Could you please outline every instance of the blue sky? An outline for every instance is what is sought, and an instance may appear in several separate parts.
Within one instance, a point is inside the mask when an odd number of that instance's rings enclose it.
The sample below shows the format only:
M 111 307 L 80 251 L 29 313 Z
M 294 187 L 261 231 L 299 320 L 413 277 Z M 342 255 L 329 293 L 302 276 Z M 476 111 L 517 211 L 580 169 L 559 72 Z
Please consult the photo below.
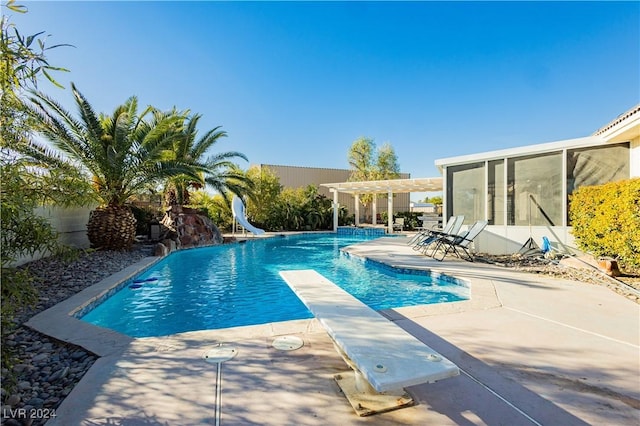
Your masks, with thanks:
M 69 82 L 73 81 L 99 112 L 109 112 L 135 94 L 142 105 L 186 109 L 202 114 L 201 131 L 220 125 L 229 133 L 217 149 L 243 151 L 249 158 L 249 164 L 263 163 L 348 169 L 347 152 L 352 142 L 360 136 L 372 137 L 379 146 L 388 141 L 396 151 L 402 171 L 414 177 L 439 176 L 434 159 L 587 136 L 640 101 L 640 2 L 147 2 L 25 2 L 30 12 L 11 18 L 25 35 L 44 30 L 51 35 L 48 44 L 69 43 L 76 47 L 51 50 L 48 56 L 52 64 L 69 68 L 72 72 L 58 75 L 66 91 L 42 82 L 40 88 L 72 109 Z

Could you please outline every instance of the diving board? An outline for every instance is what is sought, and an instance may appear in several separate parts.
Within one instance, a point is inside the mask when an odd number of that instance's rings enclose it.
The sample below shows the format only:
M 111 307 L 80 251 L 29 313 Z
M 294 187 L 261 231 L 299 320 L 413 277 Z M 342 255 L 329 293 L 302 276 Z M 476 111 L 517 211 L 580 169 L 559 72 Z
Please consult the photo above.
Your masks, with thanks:
M 409 398 L 401 389 L 423 383 L 430 383 L 459 375 L 458 367 L 412 335 L 318 273 L 313 270 L 296 270 L 294 271 L 281 271 L 280 275 L 326 330 L 338 351 L 353 370 L 356 392 L 361 396 L 390 395 L 393 407 L 370 409 L 359 411 L 358 404 L 361 408 L 363 403 L 350 401 L 359 415 L 366 415 L 398 408 L 396 396 L 401 395 L 404 399 Z M 340 375 L 336 375 L 336 381 L 342 386 Z M 366 380 L 368 386 L 362 386 L 362 379 Z M 353 393 L 352 389 L 344 392 L 349 398 L 349 393 Z M 413 401 L 401 405 L 411 405 Z

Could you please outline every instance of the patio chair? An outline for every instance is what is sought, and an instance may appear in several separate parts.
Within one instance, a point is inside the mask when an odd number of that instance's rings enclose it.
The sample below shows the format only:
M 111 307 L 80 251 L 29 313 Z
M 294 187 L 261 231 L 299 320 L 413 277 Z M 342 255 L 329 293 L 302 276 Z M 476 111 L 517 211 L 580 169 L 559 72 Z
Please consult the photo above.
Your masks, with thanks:
M 437 240 L 437 239 L 446 235 L 455 236 L 457 235 L 461 228 L 464 220 L 464 215 L 459 215 L 457 216 L 451 216 L 442 230 L 430 230 L 425 232 L 424 236 L 415 243 L 414 244 L 413 249 L 417 251 L 420 250 L 425 254 L 429 246 Z
M 445 235 L 437 238 L 436 245 L 432 254 L 432 257 L 437 260 L 442 261 L 448 253 L 452 253 L 461 258 L 473 262 L 473 258 L 468 248 L 475 239 L 484 229 L 488 223 L 485 219 L 474 223 L 467 232 L 457 236 L 449 235 Z M 443 254 L 441 258 L 437 258 L 436 253 L 440 250 L 442 250 Z

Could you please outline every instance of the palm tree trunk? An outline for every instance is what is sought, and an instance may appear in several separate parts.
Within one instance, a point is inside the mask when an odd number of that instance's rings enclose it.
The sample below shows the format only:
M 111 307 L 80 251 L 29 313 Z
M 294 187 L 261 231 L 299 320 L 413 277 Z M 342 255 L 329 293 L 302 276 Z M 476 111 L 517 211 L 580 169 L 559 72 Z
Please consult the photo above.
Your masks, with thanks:
M 135 240 L 136 232 L 136 220 L 132 212 L 128 206 L 111 205 L 106 207 L 99 207 L 90 213 L 87 232 L 91 247 L 114 250 L 130 249 Z

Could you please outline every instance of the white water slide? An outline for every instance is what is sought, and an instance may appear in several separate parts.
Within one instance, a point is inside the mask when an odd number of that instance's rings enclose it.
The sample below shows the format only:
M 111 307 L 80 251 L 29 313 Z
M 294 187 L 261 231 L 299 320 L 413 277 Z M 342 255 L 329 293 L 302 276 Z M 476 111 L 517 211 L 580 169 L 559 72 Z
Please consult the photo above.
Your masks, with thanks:
M 249 223 L 245 215 L 245 207 L 241 198 L 234 196 L 232 202 L 232 211 L 234 219 L 245 229 L 250 232 L 256 235 L 264 234 L 266 232 L 262 229 L 257 228 Z

